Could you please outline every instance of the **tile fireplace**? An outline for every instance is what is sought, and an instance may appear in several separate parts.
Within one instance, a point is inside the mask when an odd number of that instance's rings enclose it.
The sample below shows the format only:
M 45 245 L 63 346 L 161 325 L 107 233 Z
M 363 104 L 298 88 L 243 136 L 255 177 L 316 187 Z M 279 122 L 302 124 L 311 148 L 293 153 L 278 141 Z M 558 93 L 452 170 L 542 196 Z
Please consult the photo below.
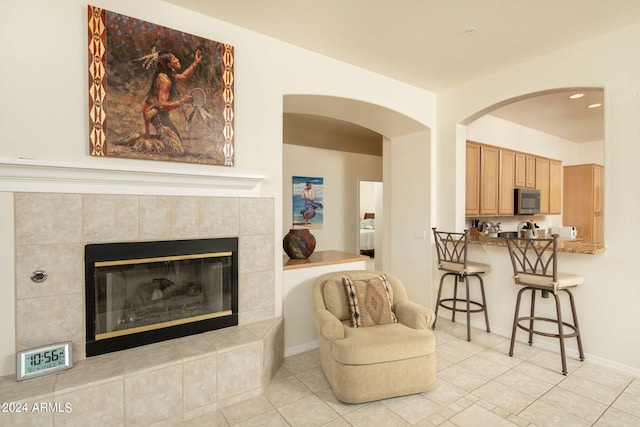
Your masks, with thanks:
M 9 217 L 14 211 L 14 259 L 7 256 L 6 269 L 15 269 L 14 295 L 2 305 L 16 311 L 3 326 L 15 330 L 15 347 L 2 356 L 7 360 L 15 359 L 14 351 L 62 341 L 73 341 L 74 368 L 57 375 L 16 383 L 14 366 L 8 366 L 0 386 L 0 397 L 5 401 L 21 400 L 73 402 L 73 413 L 56 415 L 56 423 L 81 424 L 87 419 L 119 425 L 173 424 L 176 419 L 189 420 L 259 395 L 265 388 L 282 362 L 284 337 L 282 317 L 276 317 L 276 259 L 281 259 L 276 236 L 274 198 L 243 193 L 234 187 L 221 194 L 207 192 L 209 179 L 178 177 L 177 181 L 195 181 L 196 194 L 172 194 L 176 177 L 168 173 L 166 183 L 157 191 L 142 184 L 150 180 L 146 173 L 109 172 L 104 181 L 119 180 L 123 175 L 132 176 L 130 184 L 88 186 L 96 173 L 92 167 L 85 172 L 73 170 L 69 181 L 80 183 L 82 188 L 61 185 L 62 178 L 54 181 L 54 192 L 46 192 L 47 184 L 38 183 L 34 188 L 15 192 L 4 199 Z M 198 240 L 224 239 L 237 236 L 238 290 L 238 325 L 93 357 L 86 357 L 85 248 L 93 244 L 188 241 L 192 250 Z M 183 280 L 164 271 L 149 280 L 166 278 L 178 285 Z M 31 279 L 32 272 L 40 270 L 47 272 L 48 278 L 38 284 Z M 40 176 L 36 167 L 27 176 Z
M 7 212 L 15 212 L 15 267 L 9 263 L 6 268 L 15 268 L 15 297 L 3 305 L 11 309 L 15 306 L 14 322 L 5 323 L 6 328 L 15 330 L 15 348 L 11 347 L 4 359 L 15 358 L 15 351 L 58 342 L 73 341 L 74 363 L 86 358 L 86 342 L 85 247 L 92 244 L 176 241 L 182 240 L 221 239 L 237 236 L 238 252 L 238 327 L 274 318 L 276 291 L 274 264 L 276 244 L 274 240 L 274 202 L 273 198 L 73 193 L 16 192 Z M 49 278 L 37 284 L 29 277 L 38 269 L 47 272 Z M 5 364 L 5 375 L 14 374 L 14 363 Z M 231 327 L 212 332 L 223 332 Z M 191 335 L 194 339 L 202 334 Z
M 202 239 L 93 244 L 85 245 L 86 356 L 93 356 L 222 328 L 238 325 L 238 238 L 233 238 Z

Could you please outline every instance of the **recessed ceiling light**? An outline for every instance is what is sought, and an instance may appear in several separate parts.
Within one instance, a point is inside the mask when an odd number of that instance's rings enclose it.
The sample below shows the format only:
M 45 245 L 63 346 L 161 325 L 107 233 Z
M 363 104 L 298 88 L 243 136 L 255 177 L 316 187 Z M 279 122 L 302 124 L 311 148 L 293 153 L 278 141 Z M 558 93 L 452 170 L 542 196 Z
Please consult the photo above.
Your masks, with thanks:
M 597 108 L 602 106 L 602 104 L 600 103 L 593 103 L 595 104 L 591 104 L 586 107 L 588 108 Z
M 570 95 L 569 99 L 577 99 L 582 97 L 586 94 L 582 93 L 577 93 Z

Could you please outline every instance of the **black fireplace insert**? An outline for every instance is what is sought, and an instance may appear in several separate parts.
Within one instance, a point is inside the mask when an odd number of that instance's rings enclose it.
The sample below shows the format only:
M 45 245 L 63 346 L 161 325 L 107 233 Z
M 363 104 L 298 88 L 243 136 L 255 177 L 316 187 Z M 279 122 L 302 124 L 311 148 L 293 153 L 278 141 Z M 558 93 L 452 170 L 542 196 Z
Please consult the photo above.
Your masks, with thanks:
M 93 244 L 85 245 L 86 350 L 87 357 L 238 325 L 238 238 L 209 239 Z

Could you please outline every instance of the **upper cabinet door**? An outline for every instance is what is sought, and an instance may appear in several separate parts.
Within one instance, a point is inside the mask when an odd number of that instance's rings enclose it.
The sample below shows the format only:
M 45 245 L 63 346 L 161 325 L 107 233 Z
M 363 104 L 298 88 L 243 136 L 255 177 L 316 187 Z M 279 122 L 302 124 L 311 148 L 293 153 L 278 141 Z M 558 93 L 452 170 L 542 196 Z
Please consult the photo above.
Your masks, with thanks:
M 525 188 L 536 188 L 536 168 L 535 170 L 536 165 L 535 156 L 530 155 L 526 155 L 526 173 Z
M 549 179 L 549 214 L 562 214 L 562 195 L 563 183 L 562 185 L 563 173 L 562 164 L 560 161 L 550 160 Z
M 603 166 L 597 165 L 593 165 L 593 177 L 594 187 L 593 191 L 594 195 L 594 213 L 599 214 L 603 214 L 604 199 L 603 195 L 604 191 L 604 170 Z
M 499 206 L 498 215 L 514 215 L 514 186 L 516 171 L 516 153 L 512 151 L 500 149 L 499 181 Z
M 466 150 L 466 206 L 465 210 L 467 216 L 474 215 L 479 215 L 480 210 L 480 206 L 479 202 L 480 198 L 480 145 L 468 142 L 467 141 Z
M 536 158 L 536 188 L 540 190 L 540 214 L 549 214 L 549 205 L 550 183 L 550 162 L 548 159 L 540 158 Z
M 514 186 L 518 188 L 526 187 L 526 160 L 527 156 L 523 153 L 515 153 L 515 167 Z
M 480 162 L 481 166 L 480 171 L 480 215 L 498 215 L 499 187 L 499 148 L 487 146 L 482 146 L 480 152 Z

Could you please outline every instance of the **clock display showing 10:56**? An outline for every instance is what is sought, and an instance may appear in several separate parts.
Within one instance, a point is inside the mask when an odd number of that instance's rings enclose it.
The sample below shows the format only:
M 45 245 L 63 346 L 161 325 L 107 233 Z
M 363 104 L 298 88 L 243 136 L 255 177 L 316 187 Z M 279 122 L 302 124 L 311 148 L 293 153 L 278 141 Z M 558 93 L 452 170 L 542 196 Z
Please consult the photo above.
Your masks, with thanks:
M 17 353 L 16 375 L 17 381 L 38 377 L 61 371 L 72 367 L 71 347 L 71 342 L 54 344 L 21 351 Z
M 64 349 L 62 347 L 34 354 L 27 356 L 27 362 L 24 373 L 29 374 L 38 370 L 51 368 L 59 366 L 64 363 Z

